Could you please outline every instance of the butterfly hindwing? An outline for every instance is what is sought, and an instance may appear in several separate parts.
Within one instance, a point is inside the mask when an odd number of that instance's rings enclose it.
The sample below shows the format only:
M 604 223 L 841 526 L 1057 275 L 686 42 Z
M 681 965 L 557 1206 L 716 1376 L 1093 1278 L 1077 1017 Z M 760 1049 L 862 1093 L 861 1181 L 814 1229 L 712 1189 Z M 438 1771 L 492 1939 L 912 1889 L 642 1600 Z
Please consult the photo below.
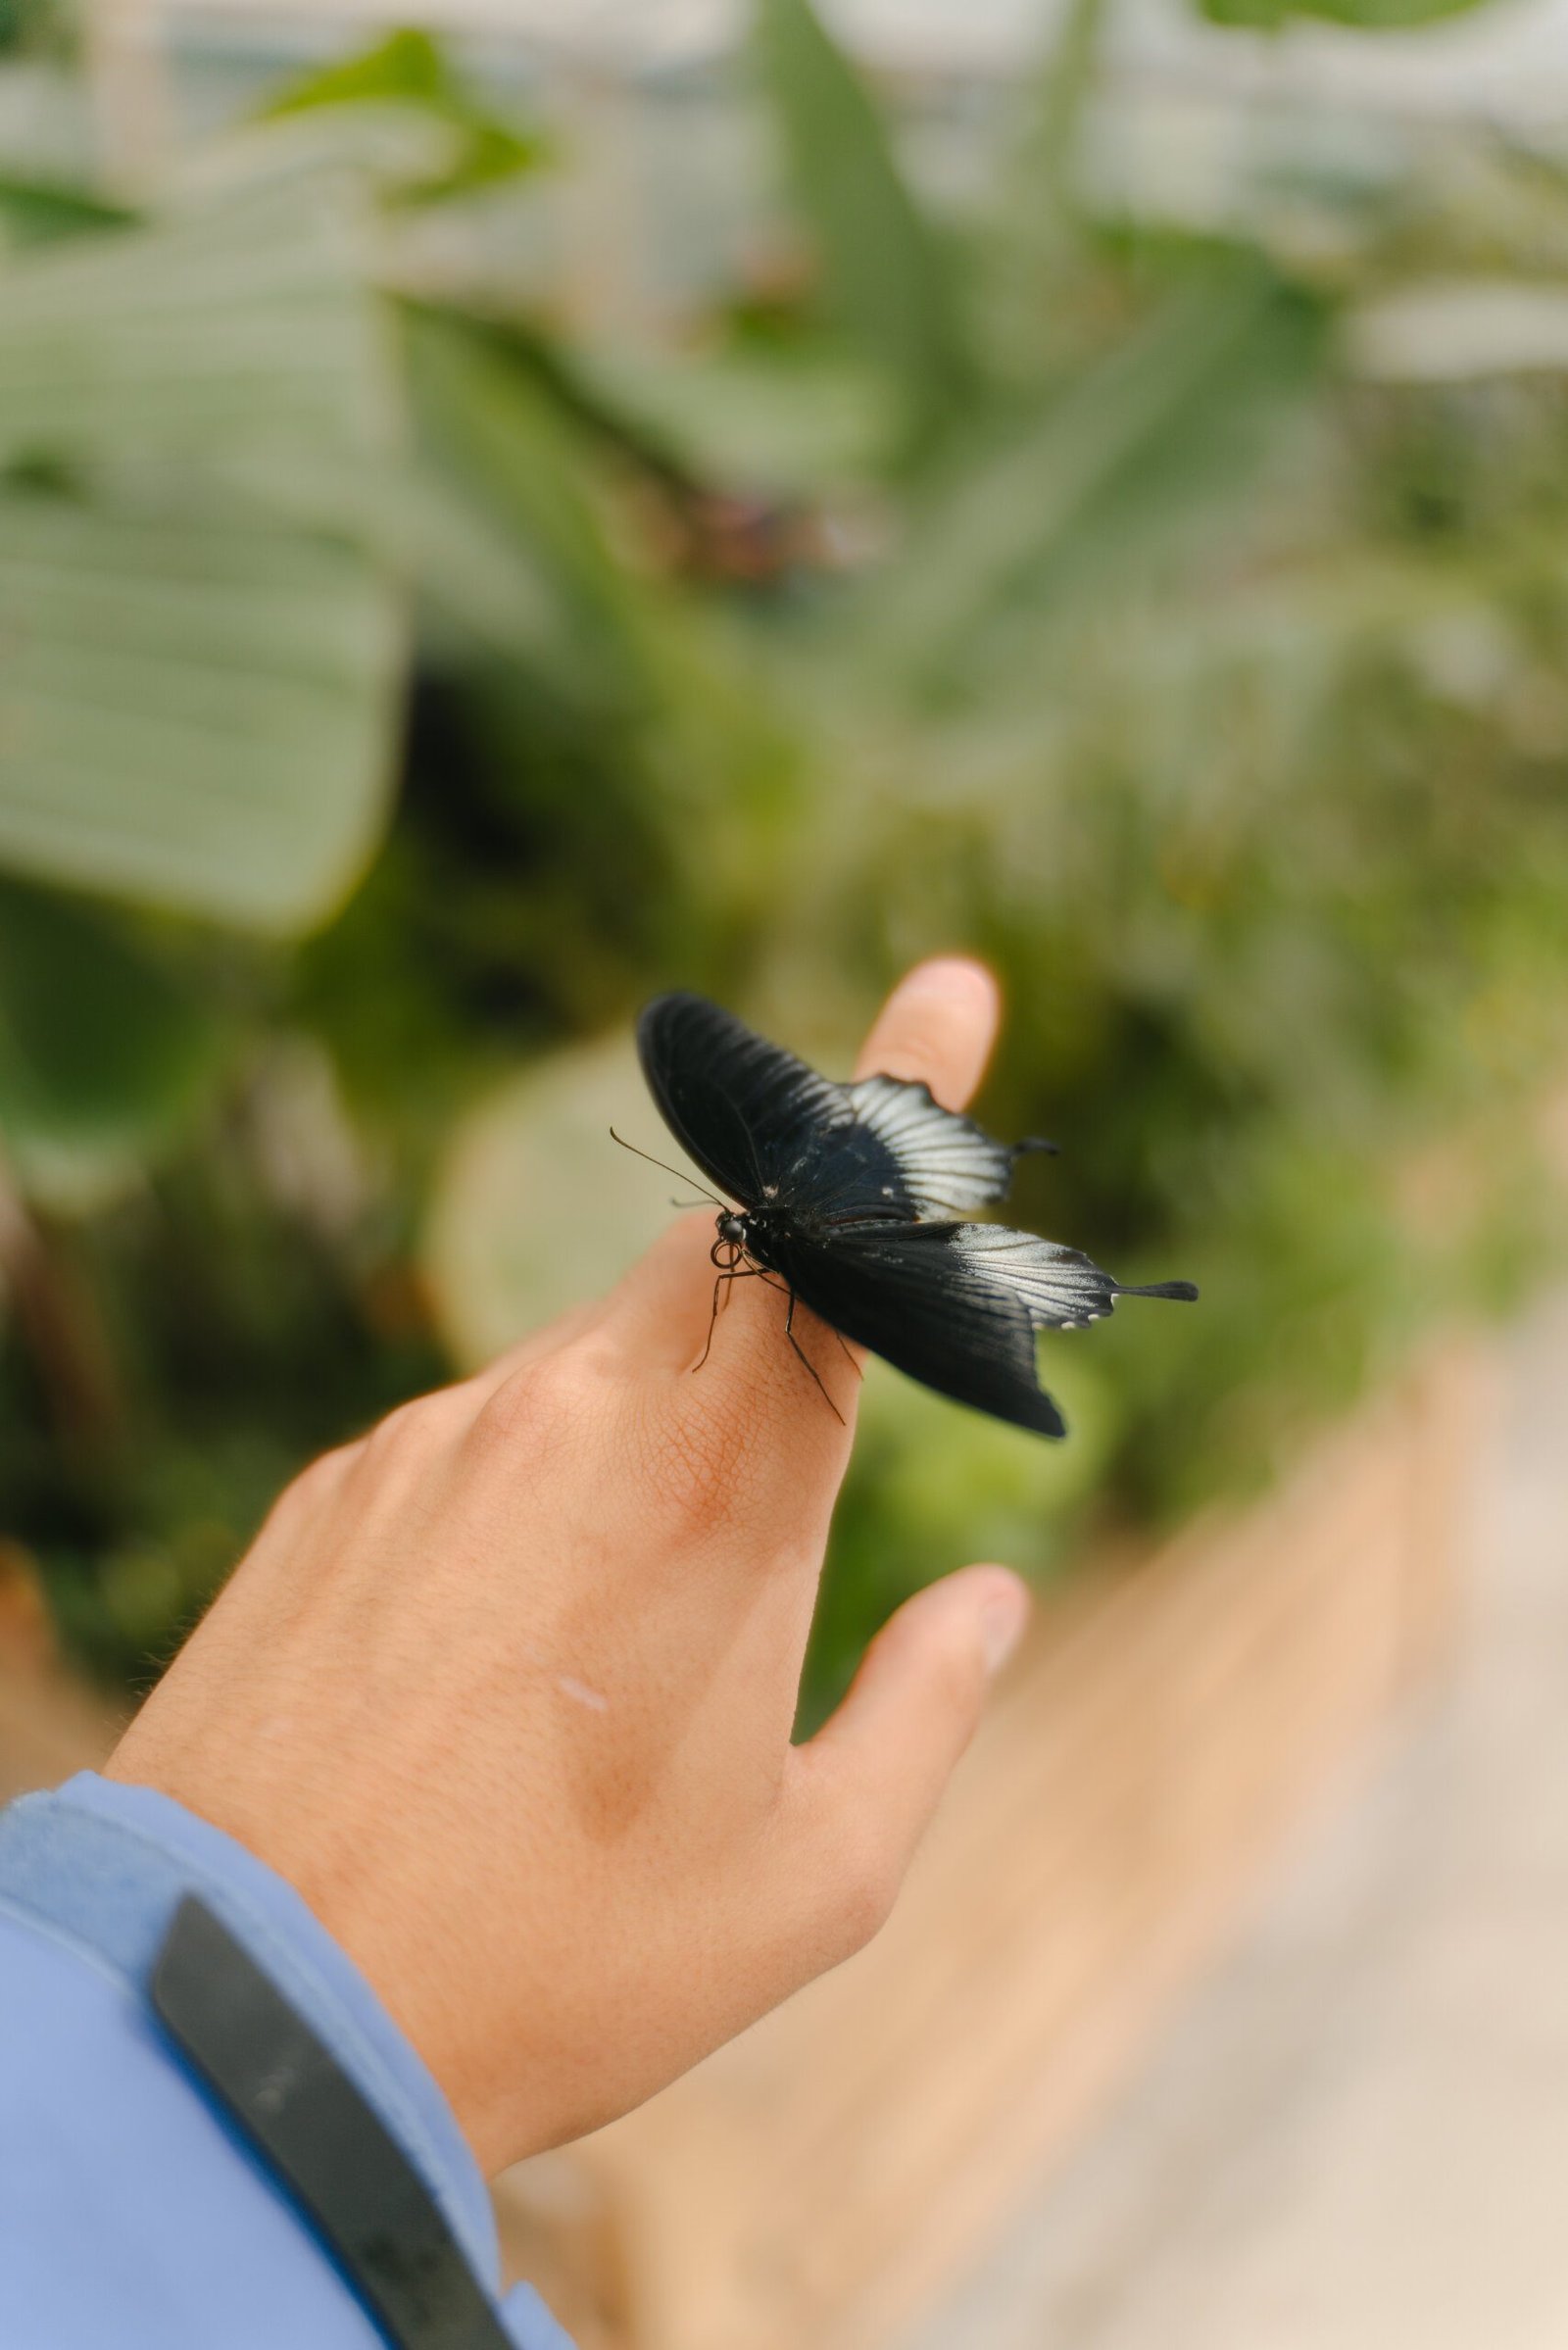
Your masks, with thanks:
M 1039 1385 L 1034 1336 L 1044 1328 L 1083 1328 L 1110 1313 L 1119 1294 L 1194 1297 L 1191 1284 L 1176 1283 L 1130 1291 L 1079 1251 L 1004 1227 L 952 1223 L 843 1226 L 819 1243 L 793 1239 L 777 1268 L 807 1304 L 833 1327 L 936 1391 L 1011 1423 L 1056 1438 L 1066 1433 L 1060 1411 Z
M 1034 1327 L 1026 1304 L 1007 1283 L 989 1281 L 962 1256 L 957 1236 L 978 1228 L 951 1222 L 897 1227 L 840 1227 L 828 1245 L 792 1245 L 779 1269 L 806 1303 L 832 1327 L 936 1391 L 1015 1424 L 1057 1438 L 1066 1426 L 1053 1400 L 1040 1388 L 1036 1370 Z

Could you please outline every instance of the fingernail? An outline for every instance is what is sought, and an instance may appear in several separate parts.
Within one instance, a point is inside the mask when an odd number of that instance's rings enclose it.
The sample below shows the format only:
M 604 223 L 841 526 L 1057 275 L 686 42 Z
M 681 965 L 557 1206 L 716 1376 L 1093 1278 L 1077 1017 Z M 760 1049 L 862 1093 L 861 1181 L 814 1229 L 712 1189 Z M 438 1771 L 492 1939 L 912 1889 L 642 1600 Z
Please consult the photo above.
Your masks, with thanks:
M 983 1603 L 980 1616 L 981 1639 L 988 1671 L 994 1676 L 999 1673 L 1016 1648 L 1028 1619 L 1030 1601 L 1022 1587 L 1015 1583 L 999 1587 Z

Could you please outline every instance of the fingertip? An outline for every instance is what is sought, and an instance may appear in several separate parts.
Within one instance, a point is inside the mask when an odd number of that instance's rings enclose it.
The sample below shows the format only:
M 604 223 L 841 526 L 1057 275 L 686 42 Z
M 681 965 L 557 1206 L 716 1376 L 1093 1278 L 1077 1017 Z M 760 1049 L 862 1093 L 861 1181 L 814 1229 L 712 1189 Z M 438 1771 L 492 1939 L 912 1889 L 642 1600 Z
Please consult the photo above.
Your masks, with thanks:
M 1001 995 L 994 973 L 974 956 L 944 954 L 916 964 L 895 987 L 873 1026 L 858 1064 L 858 1075 L 882 1074 L 928 1083 L 935 1098 L 949 1106 L 960 1106 L 975 1090 L 987 1063 L 1000 1020 Z
M 956 1031 L 966 1031 L 983 1040 L 987 1053 L 1001 1018 L 1001 987 L 994 973 L 979 959 L 962 955 L 944 955 L 927 959 L 913 966 L 893 989 L 885 1011 L 909 1019 L 932 1012 L 938 1012 L 946 1025 Z
M 954 1580 L 969 1582 L 982 1650 L 989 1676 L 998 1675 L 1017 1648 L 1032 1614 L 1032 1595 L 1020 1577 L 1008 1568 L 993 1565 L 975 1566 Z
M 900 1642 L 966 1651 L 982 1660 L 987 1678 L 995 1678 L 1016 1648 L 1032 1612 L 1032 1597 L 1026 1583 L 1012 1570 L 1000 1564 L 982 1563 L 956 1570 L 916 1593 L 890 1621 L 887 1631 Z
M 900 983 L 896 992 L 902 994 L 906 989 L 931 987 L 951 996 L 968 995 L 979 1005 L 994 1009 L 1000 1002 L 1000 985 L 991 968 L 977 956 L 959 953 L 950 953 L 927 957 L 912 966 Z

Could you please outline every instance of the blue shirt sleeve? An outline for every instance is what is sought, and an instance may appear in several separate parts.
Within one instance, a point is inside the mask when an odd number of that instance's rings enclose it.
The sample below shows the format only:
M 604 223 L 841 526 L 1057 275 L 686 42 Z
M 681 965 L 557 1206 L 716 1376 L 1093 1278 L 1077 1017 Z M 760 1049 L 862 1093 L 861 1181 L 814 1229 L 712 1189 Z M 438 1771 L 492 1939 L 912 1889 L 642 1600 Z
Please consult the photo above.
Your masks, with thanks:
M 181 1897 L 194 1892 L 214 1911 L 329 2050 L 413 2164 L 487 2292 L 498 2293 L 499 2254 L 485 2184 L 438 2086 L 365 1980 L 295 1890 L 236 1841 L 162 1794 L 87 1774 L 0 1811 L 0 2342 L 17 2350 L 377 2350 L 382 2333 L 248 2141 L 197 2082 L 156 2019 L 146 1991 L 153 1963 Z M 516 2350 L 571 2350 L 569 2339 L 526 2285 L 496 2303 Z

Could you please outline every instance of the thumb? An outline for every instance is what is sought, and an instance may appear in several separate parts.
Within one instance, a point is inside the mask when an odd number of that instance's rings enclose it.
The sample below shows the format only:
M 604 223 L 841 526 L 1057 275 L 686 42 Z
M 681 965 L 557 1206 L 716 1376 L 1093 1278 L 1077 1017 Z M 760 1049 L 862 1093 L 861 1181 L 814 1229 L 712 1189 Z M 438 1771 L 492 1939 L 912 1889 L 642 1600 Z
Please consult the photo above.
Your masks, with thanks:
M 976 1564 L 919 1591 L 900 1608 L 872 1641 L 848 1695 L 814 1738 L 797 1750 L 796 1763 L 817 1883 L 842 1915 L 847 1948 L 858 1947 L 884 1920 L 938 1802 L 978 1723 L 991 1683 L 1011 1654 L 1028 1619 L 1031 1598 L 1019 1577 L 1002 1566 Z

